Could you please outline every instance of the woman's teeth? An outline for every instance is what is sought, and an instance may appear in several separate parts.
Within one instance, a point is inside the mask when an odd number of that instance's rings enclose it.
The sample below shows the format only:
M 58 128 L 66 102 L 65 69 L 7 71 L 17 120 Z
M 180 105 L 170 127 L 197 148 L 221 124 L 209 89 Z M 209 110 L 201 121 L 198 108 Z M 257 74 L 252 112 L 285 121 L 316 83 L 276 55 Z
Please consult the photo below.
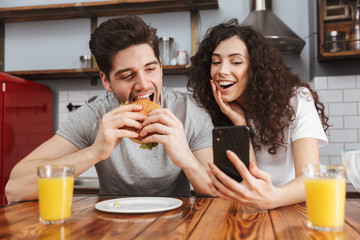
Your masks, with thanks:
M 231 82 L 227 81 L 228 82 L 219 82 L 219 85 L 224 89 L 225 89 L 235 84 L 235 82 Z

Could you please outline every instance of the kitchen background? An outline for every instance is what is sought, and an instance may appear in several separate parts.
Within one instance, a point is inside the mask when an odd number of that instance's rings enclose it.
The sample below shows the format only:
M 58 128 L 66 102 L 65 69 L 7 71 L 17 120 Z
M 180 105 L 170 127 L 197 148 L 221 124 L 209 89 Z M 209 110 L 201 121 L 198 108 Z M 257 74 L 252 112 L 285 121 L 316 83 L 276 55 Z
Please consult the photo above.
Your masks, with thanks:
M 317 0 L 272 0 L 272 12 L 307 43 L 299 55 L 283 55 L 289 67 L 305 81 L 309 82 L 314 89 L 318 91 L 321 101 L 326 104 L 327 113 L 330 118 L 329 145 L 320 149 L 320 159 L 323 164 L 341 164 L 341 150 L 360 148 L 360 59 L 317 62 Z M 74 19 L 10 23 L 5 23 L 5 71 L 12 71 L 80 68 L 79 56 L 90 55 L 88 44 L 90 32 L 90 19 L 86 18 Z M 84 104 L 85 99 L 103 92 L 103 87 L 100 80 L 95 84 L 88 79 L 67 80 L 40 80 L 36 82 L 49 86 L 53 90 L 54 106 L 53 132 L 55 132 L 58 126 L 71 113 L 68 108 L 68 104 L 75 106 Z M 173 49 L 186 49 L 187 53 L 191 54 L 190 23 L 190 12 L 174 12 L 172 13 L 163 13 L 140 15 L 145 21 L 158 29 L 158 37 L 169 36 L 174 39 Z M 213 10 L 201 10 L 199 14 L 199 39 L 201 40 L 207 29 L 214 25 L 234 17 L 241 22 L 247 17 L 250 11 L 250 0 L 218 0 L 219 9 Z M 48 4 L 101 1 L 95 0 L 73 1 L 69 0 L 0 0 L 0 8 Z M 185 75 L 165 75 L 163 83 L 165 87 L 172 87 L 185 92 L 187 79 Z M 90 169 L 82 176 L 96 176 L 94 169 Z M 102 17 L 97 20 L 99 24 L 110 17 Z

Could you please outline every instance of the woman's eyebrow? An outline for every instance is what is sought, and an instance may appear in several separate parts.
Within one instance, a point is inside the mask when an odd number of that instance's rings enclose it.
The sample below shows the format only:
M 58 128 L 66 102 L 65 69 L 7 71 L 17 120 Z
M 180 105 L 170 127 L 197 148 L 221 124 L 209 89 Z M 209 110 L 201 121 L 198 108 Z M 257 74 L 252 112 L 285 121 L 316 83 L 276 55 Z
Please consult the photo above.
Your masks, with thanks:
M 228 57 L 236 56 L 240 56 L 244 58 L 245 59 L 246 59 L 245 55 L 244 55 L 240 53 L 231 53 L 233 54 L 229 54 Z M 217 56 L 217 57 L 221 55 L 219 54 L 214 52 L 212 55 L 213 56 Z

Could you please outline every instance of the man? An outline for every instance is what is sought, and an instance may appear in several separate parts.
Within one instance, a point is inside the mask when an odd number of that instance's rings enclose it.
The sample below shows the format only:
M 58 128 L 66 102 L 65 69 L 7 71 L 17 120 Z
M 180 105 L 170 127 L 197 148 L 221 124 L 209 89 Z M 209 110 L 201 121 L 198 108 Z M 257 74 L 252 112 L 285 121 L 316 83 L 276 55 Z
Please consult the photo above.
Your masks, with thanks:
M 15 166 L 6 187 L 6 195 L 9 202 L 34 199 L 38 196 L 37 189 L 36 166 L 48 164 L 75 164 L 76 177 L 95 164 L 100 184 L 100 195 L 163 196 L 185 196 L 190 194 L 190 182 L 198 194 L 211 194 L 208 184 L 210 180 L 206 172 L 207 163 L 212 162 L 211 133 L 213 126 L 210 118 L 202 109 L 198 107 L 189 94 L 173 91 L 162 87 L 162 69 L 156 31 L 136 16 L 127 17 L 111 19 L 101 24 L 91 36 L 89 45 L 100 69 L 100 76 L 106 92 L 95 99 L 91 100 L 72 114 L 60 127 L 53 137 L 41 145 Z M 142 106 L 134 104 L 119 104 L 127 101 L 131 103 L 142 98 L 146 98 L 159 104 L 164 108 L 154 110 L 147 116 L 137 112 Z M 160 144 L 151 150 L 140 149 L 138 144 L 130 140 L 130 138 L 144 137 L 143 143 L 156 142 Z M 128 129 L 132 128 L 141 129 L 140 133 Z

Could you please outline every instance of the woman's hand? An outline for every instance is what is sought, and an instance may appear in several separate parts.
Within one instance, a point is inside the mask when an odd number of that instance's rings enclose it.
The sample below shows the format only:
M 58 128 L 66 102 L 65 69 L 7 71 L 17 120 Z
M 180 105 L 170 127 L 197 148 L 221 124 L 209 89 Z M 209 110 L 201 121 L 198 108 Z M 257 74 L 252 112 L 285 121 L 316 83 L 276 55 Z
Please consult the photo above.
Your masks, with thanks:
M 278 207 L 280 204 L 281 198 L 280 193 L 280 189 L 273 186 L 271 181 L 271 177 L 268 173 L 261 170 L 256 166 L 254 162 L 250 162 L 249 171 L 242 161 L 231 150 L 226 151 L 228 157 L 242 176 L 243 181 L 240 183 L 229 177 L 213 164 L 209 164 L 210 170 L 208 173 L 212 183 L 209 183 L 209 186 L 216 195 L 221 198 L 241 203 L 247 206 L 262 209 L 270 209 Z
M 213 80 L 210 80 L 214 97 L 221 110 L 233 123 L 233 124 L 238 126 L 241 125 L 247 125 L 246 122 L 245 114 L 243 110 L 240 106 L 240 105 L 235 102 L 231 102 L 227 103 L 223 102 L 221 94 L 221 92 L 217 90 L 216 86 Z

